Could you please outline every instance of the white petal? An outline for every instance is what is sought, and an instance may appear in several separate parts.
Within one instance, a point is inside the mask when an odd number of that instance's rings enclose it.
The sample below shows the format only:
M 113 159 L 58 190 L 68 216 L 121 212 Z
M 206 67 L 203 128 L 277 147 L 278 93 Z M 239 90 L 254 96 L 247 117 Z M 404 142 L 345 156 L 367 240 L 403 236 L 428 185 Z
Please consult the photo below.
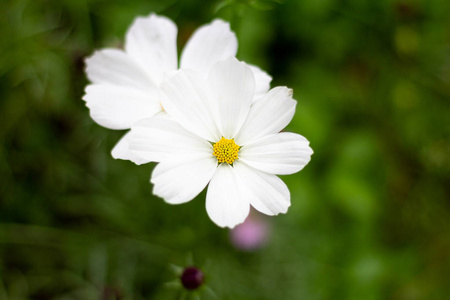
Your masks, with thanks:
M 86 94 L 82 97 L 86 101 L 86 105 L 90 110 L 90 114 L 93 120 L 104 127 L 112 129 L 128 129 L 135 123 L 140 120 L 154 115 L 162 110 L 160 105 L 158 92 L 145 91 L 130 87 L 117 86 L 105 84 L 93 84 L 86 87 Z
M 145 69 L 152 78 L 158 83 L 162 81 L 165 72 L 177 69 L 177 47 L 176 43 L 177 35 L 177 27 L 170 19 L 153 14 L 147 17 L 137 17 L 129 29 L 126 35 L 125 51 L 141 66 Z
M 185 157 L 211 157 L 213 152 L 211 143 L 187 131 L 177 123 L 160 115 L 158 115 L 142 121 L 133 126 L 128 140 L 130 150 L 136 155 L 150 161 L 158 162 L 166 160 L 176 160 Z
M 261 99 L 252 105 L 246 121 L 241 130 L 235 139 L 237 144 L 242 146 L 248 144 L 257 139 L 265 135 L 274 134 L 279 132 L 289 124 L 295 112 L 296 101 L 292 99 L 292 90 L 285 87 L 276 87 L 271 90 Z
M 253 65 L 249 65 L 254 75 L 255 79 L 255 93 L 253 101 L 254 102 L 260 99 L 268 92 L 270 88 L 270 84 L 272 80 L 272 77 L 264 71 L 262 70 L 258 67 Z
M 186 69 L 192 69 L 207 74 L 214 63 L 235 56 L 237 52 L 237 47 L 238 43 L 235 34 L 230 29 L 229 24 L 221 20 L 214 20 L 211 24 L 205 25 L 197 29 L 186 44 L 181 56 L 181 68 Z
M 280 213 L 286 213 L 290 204 L 290 193 L 285 183 L 275 175 L 262 172 L 247 166 L 243 163 L 235 162 L 234 167 L 241 183 L 244 184 L 248 191 L 247 196 L 252 206 L 259 211 L 268 215 L 276 215 Z
M 138 165 L 144 164 L 149 162 L 151 161 L 142 158 L 131 152 L 129 148 L 128 137 L 129 139 L 130 132 L 128 132 L 122 137 L 120 141 L 116 144 L 111 153 L 114 159 L 115 158 L 116 159 L 129 160 L 133 162 Z
M 187 202 L 191 200 L 199 194 L 205 187 L 211 179 L 217 167 L 217 159 L 212 156 L 206 157 L 180 159 L 161 162 L 154 168 L 152 175 L 151 181 L 154 185 L 153 193 L 162 198 L 167 202 L 173 204 L 179 204 Z
M 258 140 L 251 144 L 246 145 L 239 150 L 239 160 L 254 168 L 267 173 L 284 175 L 287 174 L 291 174 L 299 171 L 308 163 L 313 152 L 309 145 L 309 141 L 302 136 L 294 133 L 284 132 L 278 134 L 267 136 Z
M 222 136 L 229 139 L 234 138 L 239 131 L 247 116 L 253 99 L 255 88 L 255 82 L 253 74 L 250 68 L 244 63 L 232 57 L 224 61 L 216 63 L 212 68 L 208 78 L 209 87 L 214 98 L 211 99 L 211 106 L 213 114 Z
M 144 90 L 154 91 L 156 88 L 155 84 L 151 78 L 147 74 L 144 69 L 139 66 L 130 56 L 121 50 L 113 49 L 105 49 L 96 52 L 90 57 L 86 58 L 86 70 L 87 76 L 91 82 L 96 83 L 118 85 L 128 87 L 133 87 Z
M 243 223 L 247 216 L 248 216 L 250 207 L 248 198 L 246 197 L 246 193 L 240 191 L 238 179 L 235 169 L 228 164 L 222 162 L 218 167 L 207 189 L 206 202 L 206 209 L 209 216 L 214 223 L 221 227 L 228 227 L 232 228 L 238 224 Z
M 179 123 L 188 130 L 207 140 L 216 141 L 220 138 L 220 134 L 216 126 L 209 108 L 210 104 L 210 97 L 206 81 L 199 73 L 191 70 L 180 70 L 163 82 L 160 87 L 162 98 L 162 104 L 165 110 Z

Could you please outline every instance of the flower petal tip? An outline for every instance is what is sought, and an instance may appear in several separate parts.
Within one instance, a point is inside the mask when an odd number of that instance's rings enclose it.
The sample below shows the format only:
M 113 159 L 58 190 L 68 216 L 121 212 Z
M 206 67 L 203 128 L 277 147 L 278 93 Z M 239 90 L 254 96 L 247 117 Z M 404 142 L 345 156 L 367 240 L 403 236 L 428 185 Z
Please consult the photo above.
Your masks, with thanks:
M 289 97 L 293 97 L 293 89 L 289 88 L 288 89 L 288 95 Z

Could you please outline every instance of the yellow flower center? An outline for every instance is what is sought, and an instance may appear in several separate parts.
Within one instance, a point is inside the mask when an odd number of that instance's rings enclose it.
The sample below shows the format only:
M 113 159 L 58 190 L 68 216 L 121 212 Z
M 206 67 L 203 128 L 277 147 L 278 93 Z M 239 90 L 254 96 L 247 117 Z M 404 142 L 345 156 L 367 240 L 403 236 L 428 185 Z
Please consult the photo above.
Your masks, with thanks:
M 236 145 L 236 144 L 233 139 L 225 139 L 223 136 L 220 141 L 219 141 L 213 145 L 213 154 L 217 159 L 219 163 L 221 163 L 225 162 L 229 164 L 232 164 L 237 158 L 238 160 L 238 152 L 240 148 L 240 146 Z

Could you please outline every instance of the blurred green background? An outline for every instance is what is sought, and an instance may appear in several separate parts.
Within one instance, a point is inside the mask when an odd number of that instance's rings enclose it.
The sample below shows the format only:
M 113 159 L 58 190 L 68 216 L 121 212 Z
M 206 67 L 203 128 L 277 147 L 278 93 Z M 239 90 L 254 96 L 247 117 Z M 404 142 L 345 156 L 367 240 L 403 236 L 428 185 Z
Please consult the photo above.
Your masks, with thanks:
M 0 6 L 0 299 L 103 299 L 182 299 L 182 288 L 167 283 L 178 281 L 171 265 L 184 267 L 193 263 L 205 272 L 207 286 L 191 298 L 212 299 L 450 299 L 450 2 L 446 0 L 298 0 L 272 1 L 126 0 L 2 0 Z M 285 85 L 293 88 L 298 103 L 296 116 L 287 129 L 308 137 L 315 152 L 309 165 L 299 173 L 283 177 L 291 190 L 292 205 L 287 214 L 265 219 L 271 229 L 267 244 L 259 250 L 247 252 L 236 249 L 229 240 L 229 230 L 217 228 L 208 218 L 204 206 L 204 193 L 188 204 L 173 207 L 152 195 L 149 181 L 152 165 L 139 166 L 111 158 L 110 151 L 123 133 L 103 128 L 93 122 L 81 98 L 86 84 L 83 59 L 98 48 L 122 46 L 127 28 L 135 17 L 147 15 L 152 12 L 168 16 L 177 23 L 179 30 L 178 44 L 180 50 L 194 29 L 218 17 L 229 21 L 239 40 L 239 59 L 260 66 L 274 76 L 272 86 Z

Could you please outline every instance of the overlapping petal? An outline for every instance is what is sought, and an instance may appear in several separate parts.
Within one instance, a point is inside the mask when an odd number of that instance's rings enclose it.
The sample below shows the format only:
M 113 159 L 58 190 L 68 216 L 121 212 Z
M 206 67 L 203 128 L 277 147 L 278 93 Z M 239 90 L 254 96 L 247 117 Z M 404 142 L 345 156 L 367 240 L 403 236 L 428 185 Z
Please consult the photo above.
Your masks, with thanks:
M 239 179 L 235 169 L 228 164 L 224 163 L 219 165 L 207 189 L 206 202 L 206 209 L 209 216 L 214 223 L 221 227 L 228 227 L 232 228 L 238 224 L 242 223 L 248 215 L 250 207 L 249 200 L 239 187 Z
M 150 117 L 161 111 L 161 107 L 159 103 L 159 97 L 157 91 L 144 91 L 140 89 L 115 85 L 101 84 L 93 84 L 86 87 L 86 94 L 82 97 L 86 101 L 86 105 L 90 110 L 90 114 L 93 120 L 104 127 L 112 129 L 128 129 L 136 122 L 144 118 Z
M 212 155 L 206 156 L 183 158 L 160 162 L 154 169 L 152 174 L 151 181 L 154 184 L 153 193 L 162 198 L 167 202 L 173 204 L 179 204 L 187 202 L 191 200 L 201 192 L 209 182 L 217 168 L 217 160 Z
M 285 183 L 275 175 L 262 172 L 248 166 L 244 163 L 238 162 L 234 162 L 234 168 L 239 180 L 239 184 L 243 186 L 247 190 L 245 194 L 252 206 L 259 211 L 268 215 L 275 215 L 281 213 L 286 213 L 288 208 L 290 205 L 290 193 Z
M 247 117 L 253 99 L 255 88 L 254 76 L 250 68 L 244 63 L 232 57 L 224 61 L 218 62 L 212 67 L 208 77 L 208 86 L 211 92 L 211 112 L 222 136 L 229 139 L 234 138 L 241 128 Z
M 149 77 L 144 69 L 126 53 L 120 50 L 114 49 L 105 49 L 103 50 L 97 51 L 90 57 L 86 59 L 86 71 L 88 79 L 93 83 L 106 84 L 128 87 L 132 87 L 146 91 L 154 92 L 157 87 L 155 82 Z
M 129 148 L 129 144 L 128 140 L 130 136 L 130 132 L 127 132 L 115 146 L 112 151 L 111 153 L 113 158 L 117 159 L 128 160 L 129 160 L 133 162 L 138 165 L 143 164 L 150 162 L 149 160 L 143 158 L 138 156 L 132 152 Z
M 184 157 L 207 157 L 212 155 L 212 145 L 207 141 L 189 132 L 177 123 L 162 115 L 161 114 L 142 121 L 133 126 L 131 132 L 129 140 L 129 148 L 134 154 L 149 161 L 158 162 L 169 160 L 177 160 Z
M 277 134 L 266 136 L 256 141 L 241 148 L 239 154 L 239 160 L 250 166 L 266 173 L 283 175 L 295 173 L 299 171 L 308 163 L 313 152 L 309 145 L 308 140 L 302 136 L 298 134 L 286 132 L 282 132 Z
M 258 67 L 253 65 L 249 65 L 252 71 L 255 78 L 255 94 L 253 99 L 253 103 L 254 102 L 260 99 L 268 92 L 270 88 L 270 84 L 272 80 L 272 77 L 264 71 L 262 70 Z
M 180 70 L 163 82 L 160 87 L 162 95 L 162 104 L 164 108 L 172 117 L 184 127 L 192 132 L 205 139 L 211 141 L 217 141 L 221 137 L 211 113 L 211 98 L 206 83 L 206 79 L 197 72 L 190 70 Z
M 292 99 L 292 90 L 285 87 L 277 87 L 270 90 L 264 97 L 253 104 L 240 132 L 236 136 L 235 140 L 237 144 L 242 146 L 250 143 L 266 135 L 274 134 L 279 132 L 289 124 L 295 112 L 296 101 Z
M 204 25 L 196 30 L 187 43 L 181 55 L 180 67 L 184 69 L 190 69 L 207 74 L 214 63 L 224 60 L 230 57 L 234 57 L 237 52 L 238 43 L 235 34 L 230 29 L 229 24 L 221 20 L 215 20 L 210 24 Z
M 178 66 L 177 61 L 177 27 L 169 18 L 152 14 L 148 17 L 138 17 L 130 27 L 126 35 L 125 50 L 140 66 L 146 70 L 149 75 L 158 83 L 162 81 L 166 72 L 172 70 L 176 70 Z

